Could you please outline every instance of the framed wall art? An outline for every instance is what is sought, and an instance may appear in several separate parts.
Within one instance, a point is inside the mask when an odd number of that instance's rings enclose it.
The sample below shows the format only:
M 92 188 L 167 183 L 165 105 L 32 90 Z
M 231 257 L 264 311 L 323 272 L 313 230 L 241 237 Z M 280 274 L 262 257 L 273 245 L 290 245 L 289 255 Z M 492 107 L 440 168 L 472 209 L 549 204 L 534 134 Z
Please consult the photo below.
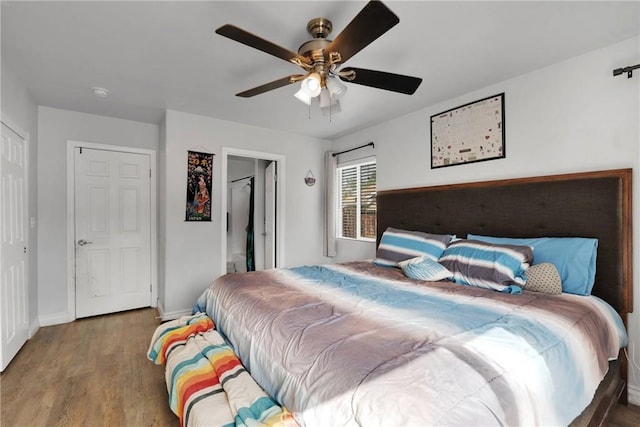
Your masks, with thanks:
M 185 221 L 211 221 L 211 216 L 212 206 L 211 202 L 213 154 L 193 151 L 188 151 L 187 176 L 187 195 Z
M 505 157 L 504 95 L 504 94 L 502 93 L 475 101 L 435 115 L 430 117 L 431 133 L 431 169 L 502 158 Z

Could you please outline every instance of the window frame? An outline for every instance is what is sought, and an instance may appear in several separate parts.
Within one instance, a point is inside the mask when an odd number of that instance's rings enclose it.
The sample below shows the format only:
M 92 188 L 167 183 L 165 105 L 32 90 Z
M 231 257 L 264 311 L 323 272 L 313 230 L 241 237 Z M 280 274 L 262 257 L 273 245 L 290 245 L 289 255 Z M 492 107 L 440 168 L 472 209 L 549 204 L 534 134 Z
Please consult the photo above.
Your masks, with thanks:
M 336 170 L 336 190 L 337 196 L 336 213 L 336 238 L 353 241 L 372 242 L 376 241 L 376 237 L 362 237 L 361 232 L 361 167 L 373 164 L 376 164 L 376 194 L 377 192 L 377 162 L 375 156 L 368 157 L 344 162 L 337 165 Z M 356 178 L 356 237 L 343 236 L 343 222 L 342 189 L 342 170 L 353 167 L 357 167 Z M 377 205 L 376 207 L 376 220 L 377 218 Z

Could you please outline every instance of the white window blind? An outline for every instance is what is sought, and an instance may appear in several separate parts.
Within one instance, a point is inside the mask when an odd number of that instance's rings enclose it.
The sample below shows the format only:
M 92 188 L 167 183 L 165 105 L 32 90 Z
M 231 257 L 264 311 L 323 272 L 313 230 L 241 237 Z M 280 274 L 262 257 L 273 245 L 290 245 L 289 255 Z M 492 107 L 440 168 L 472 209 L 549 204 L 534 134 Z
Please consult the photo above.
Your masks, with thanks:
M 356 239 L 371 240 L 376 238 L 376 162 L 370 161 L 338 168 L 339 202 L 338 212 L 339 224 L 338 231 L 339 237 Z

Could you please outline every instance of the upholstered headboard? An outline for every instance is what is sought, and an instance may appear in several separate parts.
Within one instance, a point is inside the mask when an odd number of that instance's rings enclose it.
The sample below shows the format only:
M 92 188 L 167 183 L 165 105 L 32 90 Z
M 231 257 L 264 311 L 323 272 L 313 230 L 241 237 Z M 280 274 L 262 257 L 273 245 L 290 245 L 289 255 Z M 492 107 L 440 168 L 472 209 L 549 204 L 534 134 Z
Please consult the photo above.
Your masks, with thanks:
M 631 169 L 613 170 L 471 183 L 385 191 L 378 192 L 377 241 L 388 226 L 441 234 L 454 234 L 464 238 L 468 233 L 508 237 L 589 237 L 598 239 L 598 246 L 595 283 L 592 293 L 607 301 L 625 318 L 624 314 L 632 311 L 632 244 Z

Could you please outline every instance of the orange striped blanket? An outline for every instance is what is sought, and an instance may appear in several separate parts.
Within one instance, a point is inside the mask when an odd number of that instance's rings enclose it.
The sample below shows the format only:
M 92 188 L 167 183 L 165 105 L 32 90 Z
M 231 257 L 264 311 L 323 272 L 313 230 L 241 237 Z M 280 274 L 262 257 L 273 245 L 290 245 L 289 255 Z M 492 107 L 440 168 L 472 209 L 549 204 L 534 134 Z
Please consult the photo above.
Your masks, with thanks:
M 297 426 L 293 416 L 265 393 L 244 368 L 232 349 L 215 329 L 212 321 L 206 314 L 198 313 L 192 316 L 185 316 L 158 326 L 152 338 L 147 355 L 149 359 L 156 364 L 166 363 L 165 377 L 168 391 L 170 408 L 179 418 L 182 426 L 257 426 L 262 425 L 284 427 Z

